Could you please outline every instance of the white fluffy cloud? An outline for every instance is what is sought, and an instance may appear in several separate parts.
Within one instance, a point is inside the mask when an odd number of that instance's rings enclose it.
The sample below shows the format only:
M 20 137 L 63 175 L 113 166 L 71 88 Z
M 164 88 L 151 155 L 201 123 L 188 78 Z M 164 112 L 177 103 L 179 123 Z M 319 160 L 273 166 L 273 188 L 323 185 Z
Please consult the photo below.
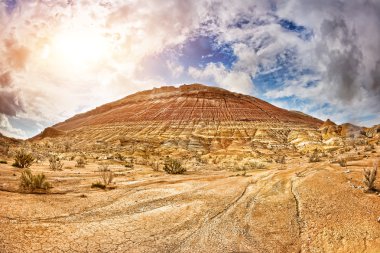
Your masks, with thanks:
M 379 120 L 380 102 L 380 35 L 377 30 L 380 25 L 380 2 L 373 0 L 325 0 L 317 1 L 309 0 L 227 1 L 211 0 L 193 1 L 171 0 L 143 1 L 131 0 L 103 1 L 36 1 L 19 1 L 11 12 L 5 1 L 0 1 L 0 114 L 2 118 L 2 131 L 13 128 L 3 119 L 14 116 L 35 122 L 35 129 L 57 122 L 77 113 L 137 91 L 167 84 L 174 79 L 176 84 L 184 81 L 205 82 L 239 92 L 262 96 L 259 92 L 265 92 L 266 97 L 273 100 L 290 97 L 294 97 L 309 102 L 308 106 L 299 106 L 316 116 L 336 118 L 340 121 L 351 121 L 368 124 Z M 212 36 L 219 45 L 229 45 L 236 60 L 230 67 L 219 61 L 185 67 L 173 59 L 165 59 L 162 67 L 168 69 L 160 75 L 150 75 L 144 63 L 146 58 L 176 47 L 199 35 Z M 263 91 L 252 80 L 261 74 L 273 72 L 280 68 L 278 56 L 291 49 L 295 71 L 309 68 L 313 73 L 297 76 L 292 79 L 284 79 L 280 86 L 270 87 Z M 289 20 L 308 29 L 310 38 L 305 40 L 299 33 L 285 28 L 278 21 L 282 19 Z M 282 101 L 285 107 L 295 109 L 289 103 Z M 330 109 L 319 108 L 323 104 L 330 104 Z M 61 44 L 67 48 L 59 50 Z M 79 43 L 89 46 L 77 45 L 79 35 Z

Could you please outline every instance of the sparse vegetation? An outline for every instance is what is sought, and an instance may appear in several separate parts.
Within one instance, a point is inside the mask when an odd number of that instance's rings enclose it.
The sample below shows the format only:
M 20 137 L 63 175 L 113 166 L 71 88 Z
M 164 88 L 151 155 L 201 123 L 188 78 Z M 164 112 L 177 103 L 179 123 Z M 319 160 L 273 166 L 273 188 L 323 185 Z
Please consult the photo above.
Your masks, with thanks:
M 183 174 L 185 171 L 186 173 L 186 168 L 183 167 L 180 161 L 179 161 L 175 159 L 169 158 L 165 161 L 163 170 L 169 174 Z
M 54 171 L 61 170 L 62 170 L 64 164 L 60 161 L 59 157 L 55 156 L 57 155 L 52 155 L 49 159 L 49 168 Z
M 104 189 L 107 187 L 105 185 L 100 182 L 95 182 L 97 183 L 92 183 L 91 188 L 97 188 Z
M 114 173 L 109 169 L 109 165 L 105 163 L 101 163 L 99 166 L 99 170 L 101 181 L 102 179 L 102 184 L 106 187 L 110 184 L 112 183 L 114 177 Z
M 369 191 L 374 191 L 375 189 L 375 183 L 377 175 L 378 164 L 376 163 L 375 163 L 372 169 L 364 169 L 363 174 L 364 178 L 363 181 L 366 187 L 366 190 Z
M 284 164 L 286 163 L 286 157 L 284 156 L 280 156 L 276 158 L 275 159 L 276 164 L 277 163 Z
M 20 189 L 32 192 L 36 190 L 47 190 L 51 187 L 49 183 L 46 181 L 46 177 L 43 173 L 39 174 L 33 175 L 30 169 L 27 169 L 22 172 L 20 179 Z
M 375 148 L 373 144 L 365 146 L 364 151 L 367 152 L 374 150 Z
M 7 164 L 7 161 L 3 160 L 2 161 L 1 159 L 0 164 Z
M 310 154 L 309 161 L 311 163 L 320 162 L 320 157 L 319 153 L 317 149 L 315 149 L 311 155 Z
M 341 159 L 338 159 L 338 164 L 342 167 L 346 167 L 347 165 L 347 159 L 343 158 L 339 158 Z
M 117 153 L 114 155 L 114 159 L 121 161 L 124 161 L 125 159 L 126 158 L 119 153 Z
M 32 155 L 33 154 L 28 153 L 24 150 L 18 150 L 15 156 L 15 161 L 12 165 L 12 166 L 20 168 L 29 168 L 33 163 L 35 159 L 34 158 Z
M 261 169 L 265 169 L 268 167 L 265 164 L 257 162 L 248 162 L 243 165 L 243 170 L 254 170 Z
M 155 161 L 157 162 L 152 162 L 150 165 L 153 171 L 157 172 L 158 170 L 159 172 L 159 166 L 160 166 L 159 162 Z
M 82 157 L 81 157 L 76 160 L 76 164 L 75 167 L 82 168 L 84 168 L 86 164 L 86 162 L 84 158 Z
M 128 168 L 132 168 L 130 169 L 134 168 L 134 160 L 132 159 L 125 161 L 124 167 Z

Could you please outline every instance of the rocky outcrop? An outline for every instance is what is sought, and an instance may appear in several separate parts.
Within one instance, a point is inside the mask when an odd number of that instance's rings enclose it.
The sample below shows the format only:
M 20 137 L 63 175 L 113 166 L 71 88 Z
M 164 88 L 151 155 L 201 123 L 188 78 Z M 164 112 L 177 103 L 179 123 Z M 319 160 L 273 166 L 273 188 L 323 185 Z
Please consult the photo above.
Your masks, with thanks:
M 53 127 L 48 127 L 42 132 L 36 136 L 30 139 L 33 140 L 41 140 L 45 138 L 54 138 L 59 137 L 65 135 L 65 132 L 57 129 Z

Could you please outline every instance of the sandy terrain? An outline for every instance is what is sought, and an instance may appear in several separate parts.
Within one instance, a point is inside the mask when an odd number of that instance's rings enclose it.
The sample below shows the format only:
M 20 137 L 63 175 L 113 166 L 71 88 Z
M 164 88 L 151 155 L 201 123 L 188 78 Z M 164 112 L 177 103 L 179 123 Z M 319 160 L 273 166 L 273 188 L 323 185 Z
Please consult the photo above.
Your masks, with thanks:
M 306 158 L 290 158 L 285 166 L 274 165 L 266 170 L 249 171 L 246 176 L 230 171 L 189 171 L 184 175 L 168 175 L 163 172 L 153 172 L 151 168 L 140 166 L 130 169 L 115 165 L 110 166 L 117 176 L 114 181 L 113 189 L 104 190 L 91 188 L 91 183 L 98 180 L 97 165 L 93 162 L 81 169 L 74 167 L 74 162 L 65 161 L 65 166 L 73 167 L 56 172 L 49 171 L 47 162 L 31 166 L 33 172 L 43 171 L 54 186 L 48 194 L 26 194 L 17 192 L 20 170 L 4 164 L 0 165 L 0 252 L 208 252 L 380 252 L 380 224 L 377 220 L 380 215 L 380 196 L 375 193 L 364 193 L 361 180 L 363 167 L 370 167 L 373 161 L 379 159 L 379 151 L 370 158 L 349 162 L 347 169 L 325 161 L 318 163 L 308 163 Z M 378 180 L 376 187 L 380 189 Z

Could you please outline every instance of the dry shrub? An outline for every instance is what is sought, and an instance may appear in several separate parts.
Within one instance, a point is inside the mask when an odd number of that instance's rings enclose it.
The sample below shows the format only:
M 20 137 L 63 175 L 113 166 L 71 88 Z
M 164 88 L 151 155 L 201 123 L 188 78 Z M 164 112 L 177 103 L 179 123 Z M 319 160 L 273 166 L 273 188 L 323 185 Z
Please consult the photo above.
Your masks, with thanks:
M 377 175 L 378 163 L 375 163 L 372 169 L 364 169 L 363 174 L 364 178 L 363 181 L 366 187 L 366 190 L 369 191 L 374 191 L 375 189 L 375 184 L 374 186 L 376 179 Z
M 374 150 L 375 148 L 373 144 L 365 146 L 364 151 L 367 152 Z
M 347 159 L 343 158 L 339 158 L 341 159 L 337 159 L 339 160 L 337 161 L 340 166 L 342 167 L 346 167 L 347 165 Z
M 126 159 L 124 166 L 127 168 L 129 168 L 133 169 L 134 167 L 134 158 L 130 158 Z
M 157 162 L 151 162 L 150 165 L 153 171 L 155 171 L 155 172 L 159 171 L 160 163 L 156 161 Z
M 265 169 L 268 167 L 265 164 L 257 162 L 248 162 L 243 165 L 243 170 L 250 170 L 261 169 Z
M 169 174 L 183 174 L 185 171 L 186 173 L 186 168 L 183 167 L 180 161 L 173 159 L 169 158 L 165 161 L 163 170 Z
M 46 177 L 43 173 L 35 175 L 33 175 L 30 169 L 27 169 L 22 172 L 20 179 L 20 189 L 32 192 L 36 190 L 47 190 L 51 187 L 49 183 L 46 181 Z
M 99 165 L 99 169 L 100 177 L 103 183 L 103 185 L 107 186 L 112 183 L 114 177 L 114 173 L 109 169 L 109 165 L 104 163 L 103 163 Z
M 317 149 L 315 149 L 313 153 L 310 155 L 309 160 L 310 163 L 319 162 L 320 162 L 320 157 L 319 153 Z
M 81 157 L 76 160 L 76 164 L 75 167 L 82 168 L 84 168 L 86 164 L 86 162 L 84 158 L 82 157 Z
M 12 165 L 12 166 L 20 168 L 29 168 L 33 163 L 35 159 L 31 153 L 28 153 L 24 150 L 18 150 L 15 156 L 15 161 Z
M 284 164 L 286 163 L 286 157 L 284 156 L 280 156 L 276 158 L 275 159 L 276 164 L 277 163 Z
M 64 164 L 60 161 L 59 157 L 55 156 L 57 155 L 52 155 L 49 159 L 49 168 L 54 171 L 61 170 L 62 170 Z

